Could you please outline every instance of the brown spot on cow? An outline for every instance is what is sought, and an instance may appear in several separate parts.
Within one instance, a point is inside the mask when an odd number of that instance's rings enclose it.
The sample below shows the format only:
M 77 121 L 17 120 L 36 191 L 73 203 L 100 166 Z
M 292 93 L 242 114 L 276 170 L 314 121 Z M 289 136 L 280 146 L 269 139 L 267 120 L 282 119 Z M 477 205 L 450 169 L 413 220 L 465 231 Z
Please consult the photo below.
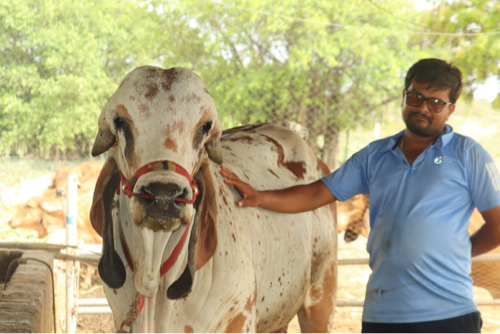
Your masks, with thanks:
M 201 102 L 201 98 L 197 95 L 194 93 L 192 93 L 187 99 L 188 102 L 193 102 L 197 104 L 199 104 Z
M 275 172 L 270 169 L 268 169 L 269 172 L 279 179 L 279 177 Z
M 314 324 L 314 328 L 305 328 L 305 331 L 310 332 L 326 332 L 331 330 L 329 323 L 329 315 L 333 315 L 335 306 L 334 302 L 336 294 L 337 284 L 337 266 L 335 262 L 333 262 L 325 276 L 322 285 L 317 284 L 310 289 L 309 294 L 312 298 L 318 301 L 318 302 L 311 306 L 306 307 L 306 308 L 302 314 L 314 315 L 314 319 L 309 323 Z
M 167 138 L 164 143 L 164 147 L 171 150 L 175 153 L 177 153 L 177 146 L 176 142 L 171 139 L 172 138 Z
M 210 94 L 210 92 L 209 91 L 205 86 L 204 91 L 204 92 L 208 94 L 209 96 Z
M 245 141 L 250 144 L 251 143 L 255 140 L 250 136 L 244 136 L 240 137 L 230 138 L 228 140 L 232 142 L 236 142 L 240 141 L 244 142 Z
M 186 325 L 188 326 L 185 326 L 184 331 L 186 333 L 194 333 L 194 329 L 190 326 Z
M 236 242 L 236 238 L 234 234 L 233 232 L 232 237 L 234 241 L 235 242 Z
M 251 313 L 252 309 L 256 303 L 257 297 L 257 286 L 255 283 L 254 287 L 254 291 L 253 295 L 249 297 L 246 304 L 245 305 L 245 310 Z
M 134 96 L 130 95 L 129 98 L 131 101 L 135 101 L 136 99 Z
M 306 167 L 305 162 L 301 161 L 297 162 L 284 162 L 284 151 L 282 145 L 278 143 L 275 139 L 264 135 L 265 139 L 274 144 L 278 157 L 277 165 L 286 167 L 289 170 L 299 179 L 303 179 L 306 172 Z
M 145 119 L 149 118 L 151 114 L 149 108 L 146 104 L 140 104 L 139 107 L 139 112 L 143 119 Z
M 225 330 L 226 333 L 236 333 L 243 332 L 243 330 L 246 320 L 247 320 L 246 316 L 241 313 L 237 315 L 230 321 Z
M 331 172 L 330 168 L 320 159 L 318 157 L 317 162 L 317 170 L 322 172 L 322 175 L 325 176 L 330 174 Z
M 303 179 L 306 172 L 305 162 L 301 161 L 302 162 L 284 162 L 284 164 L 283 165 L 289 170 L 299 179 Z
M 162 77 L 161 85 L 164 90 L 166 91 L 170 91 L 173 83 L 179 78 L 179 73 L 178 69 L 174 68 L 170 68 L 172 69 L 163 70 Z
M 145 95 L 144 95 L 147 100 L 151 101 L 155 98 L 158 93 L 159 90 L 158 85 L 154 82 L 147 82 L 146 85 L 146 91 Z
M 170 95 L 168 98 L 168 99 L 171 103 L 175 102 L 175 98 L 174 95 Z

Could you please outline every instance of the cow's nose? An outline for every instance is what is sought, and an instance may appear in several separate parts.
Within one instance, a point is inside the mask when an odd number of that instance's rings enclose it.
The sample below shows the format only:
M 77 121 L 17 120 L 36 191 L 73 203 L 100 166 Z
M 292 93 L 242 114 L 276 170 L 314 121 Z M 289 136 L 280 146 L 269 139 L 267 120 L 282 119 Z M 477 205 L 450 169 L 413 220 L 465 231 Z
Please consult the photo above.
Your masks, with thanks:
M 183 190 L 178 184 L 170 183 L 166 184 L 155 182 L 156 183 L 151 183 L 143 187 L 143 193 L 150 195 L 155 199 L 162 200 L 173 200 L 183 194 Z
M 141 188 L 141 192 L 150 196 L 153 198 L 141 198 L 145 206 L 146 212 L 149 216 L 156 218 L 161 218 L 166 216 L 177 217 L 180 215 L 181 209 L 184 204 L 185 203 L 174 200 L 177 198 L 185 198 L 190 191 L 186 188 L 182 187 L 174 183 L 163 184 L 165 183 L 154 182 L 144 186 Z

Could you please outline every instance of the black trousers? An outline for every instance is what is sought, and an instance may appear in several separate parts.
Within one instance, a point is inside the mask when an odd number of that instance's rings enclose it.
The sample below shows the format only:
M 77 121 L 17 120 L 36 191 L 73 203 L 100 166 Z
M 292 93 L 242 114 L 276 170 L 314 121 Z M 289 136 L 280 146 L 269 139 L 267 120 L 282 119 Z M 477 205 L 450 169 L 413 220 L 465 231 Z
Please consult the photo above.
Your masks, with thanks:
M 480 333 L 482 322 L 480 312 L 475 312 L 452 318 L 434 321 L 407 323 L 384 323 L 362 322 L 362 333 Z

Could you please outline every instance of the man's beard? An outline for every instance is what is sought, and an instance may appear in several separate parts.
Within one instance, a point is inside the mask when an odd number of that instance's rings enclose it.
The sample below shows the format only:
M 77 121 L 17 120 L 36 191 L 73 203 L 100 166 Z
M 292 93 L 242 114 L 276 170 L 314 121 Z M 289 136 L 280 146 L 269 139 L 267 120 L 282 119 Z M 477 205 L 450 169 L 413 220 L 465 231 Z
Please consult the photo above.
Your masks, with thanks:
M 408 130 L 414 134 L 423 137 L 433 137 L 438 135 L 442 132 L 439 130 L 430 128 L 432 124 L 433 119 L 425 114 L 418 112 L 410 112 L 406 118 L 404 118 L 404 121 Z M 412 118 L 416 116 L 420 116 L 424 118 L 428 121 L 428 126 L 423 126 L 423 121 L 413 121 Z

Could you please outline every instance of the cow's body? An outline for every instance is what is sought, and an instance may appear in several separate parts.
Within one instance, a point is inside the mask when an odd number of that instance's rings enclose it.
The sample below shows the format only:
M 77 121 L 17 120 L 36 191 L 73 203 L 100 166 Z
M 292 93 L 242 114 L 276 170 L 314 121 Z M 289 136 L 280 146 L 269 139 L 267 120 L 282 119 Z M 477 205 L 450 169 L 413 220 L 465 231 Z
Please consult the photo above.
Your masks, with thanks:
M 193 73 L 183 69 L 163 70 L 144 66 L 132 72 L 120 87 L 106 107 L 100 120 L 100 132 L 106 126 L 102 118 L 115 119 L 105 113 L 126 108 L 128 129 L 114 134 L 116 143 L 100 145 L 111 149 L 110 157 L 104 168 L 97 186 L 92 214 L 94 226 L 99 232 L 103 221 L 104 242 L 101 275 L 106 284 L 105 291 L 113 313 L 116 329 L 122 327 L 140 332 L 262 332 L 277 330 L 285 325 L 298 313 L 302 331 L 331 331 L 335 306 L 337 237 L 336 226 L 330 206 L 300 214 L 281 214 L 257 208 L 237 208 L 235 204 L 238 196 L 234 189 L 224 184 L 217 164 L 222 162 L 257 189 L 276 189 L 315 181 L 323 175 L 324 167 L 304 141 L 290 130 L 272 125 L 250 126 L 233 129 L 220 134 L 219 122 L 214 110 L 207 116 L 207 109 L 215 109 L 207 90 Z M 148 207 L 153 201 L 131 198 L 123 191 L 115 193 L 118 177 L 113 177 L 119 169 L 128 179 L 142 166 L 152 161 L 172 161 L 184 167 L 196 180 L 200 189 L 198 200 L 192 204 L 167 203 L 162 206 L 166 211 L 175 209 L 181 223 L 165 212 L 162 224 L 154 226 L 158 212 Z M 168 188 L 188 181 L 158 166 L 155 170 L 134 180 L 134 192 L 152 193 L 158 191 L 158 184 Z M 170 256 L 187 228 L 187 239 L 177 259 L 164 275 L 160 275 L 160 267 Z M 211 129 L 201 141 L 200 149 L 192 154 L 192 142 L 195 149 L 200 119 L 211 122 Z M 148 120 L 138 100 L 146 101 L 149 118 L 160 117 L 166 122 Z M 121 268 L 117 261 L 124 264 L 125 272 L 117 276 L 108 268 Z M 180 196 L 192 199 L 187 186 Z M 143 295 L 144 305 L 139 313 L 138 303 Z M 134 154 L 125 147 L 133 141 Z M 155 85 L 157 78 L 170 85 Z M 166 196 L 155 195 L 160 204 Z M 172 135 L 174 125 L 181 136 Z M 131 256 L 125 256 L 124 242 Z M 113 258 L 113 244 L 119 259 Z M 149 133 L 159 136 L 145 138 Z M 151 129 L 152 123 L 161 129 Z M 113 242 L 105 242 L 111 236 Z M 128 137 L 126 146 L 122 141 Z M 124 237 L 120 238 L 120 227 Z

